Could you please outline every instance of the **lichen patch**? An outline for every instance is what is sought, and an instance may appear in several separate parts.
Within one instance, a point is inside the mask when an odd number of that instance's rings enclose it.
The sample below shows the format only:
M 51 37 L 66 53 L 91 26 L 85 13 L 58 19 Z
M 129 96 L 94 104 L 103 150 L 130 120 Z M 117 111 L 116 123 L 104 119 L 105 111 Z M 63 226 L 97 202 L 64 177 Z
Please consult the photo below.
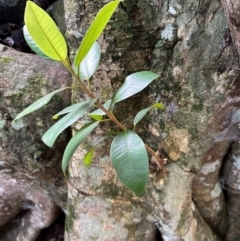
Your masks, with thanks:
M 190 152 L 189 151 L 189 146 L 188 148 L 189 140 L 190 136 L 187 129 L 182 129 L 172 128 L 169 132 L 169 133 L 166 139 L 163 143 L 163 146 L 168 155 L 172 160 L 176 161 L 179 157 L 181 153 L 181 152 L 186 153 Z

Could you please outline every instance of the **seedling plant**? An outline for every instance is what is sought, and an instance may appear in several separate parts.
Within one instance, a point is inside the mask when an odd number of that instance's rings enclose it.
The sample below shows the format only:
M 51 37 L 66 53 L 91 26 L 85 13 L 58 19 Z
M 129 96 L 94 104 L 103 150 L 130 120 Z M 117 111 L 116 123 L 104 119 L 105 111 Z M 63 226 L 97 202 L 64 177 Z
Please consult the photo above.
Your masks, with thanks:
M 91 77 L 97 69 L 99 64 L 101 54 L 100 45 L 96 42 L 121 0 L 117 0 L 108 3 L 99 11 L 85 35 L 75 56 L 74 62 L 72 67 L 67 55 L 68 53 L 67 45 L 63 36 L 54 22 L 48 14 L 41 8 L 31 1 L 27 1 L 24 18 L 25 24 L 23 31 L 25 39 L 28 44 L 34 52 L 43 57 L 56 61 L 60 61 L 77 81 L 77 85 L 67 86 L 56 90 L 39 99 L 17 115 L 14 121 L 21 118 L 26 115 L 35 111 L 48 104 L 54 95 L 67 89 L 79 89 L 89 96 L 88 100 L 75 103 L 69 106 L 53 116 L 53 120 L 65 115 L 59 120 L 43 135 L 42 140 L 47 146 L 52 147 L 56 139 L 60 133 L 84 116 L 89 109 L 94 106 L 96 110 L 88 114 L 92 120 L 79 129 L 70 140 L 64 152 L 62 160 L 62 170 L 65 173 L 70 160 L 76 150 L 79 146 L 87 137 L 101 122 L 110 121 L 117 125 L 119 132 L 114 134 L 110 149 L 110 156 L 113 166 L 116 171 L 118 177 L 125 186 L 136 193 L 142 193 L 147 185 L 149 168 L 148 152 L 158 160 L 161 161 L 156 153 L 147 145 L 146 145 L 135 131 L 135 127 L 139 123 L 149 110 L 156 108 L 163 110 L 164 106 L 160 103 L 156 103 L 149 107 L 138 112 L 133 121 L 133 130 L 128 129 L 115 117 L 114 112 L 115 104 L 132 96 L 138 93 L 148 86 L 151 82 L 160 76 L 150 71 L 142 71 L 134 73 L 128 76 L 121 87 L 113 94 L 111 99 L 102 104 L 99 97 L 95 96 L 91 89 Z M 86 165 L 91 165 L 95 147 L 101 141 L 111 136 L 108 132 L 87 152 L 83 160 Z

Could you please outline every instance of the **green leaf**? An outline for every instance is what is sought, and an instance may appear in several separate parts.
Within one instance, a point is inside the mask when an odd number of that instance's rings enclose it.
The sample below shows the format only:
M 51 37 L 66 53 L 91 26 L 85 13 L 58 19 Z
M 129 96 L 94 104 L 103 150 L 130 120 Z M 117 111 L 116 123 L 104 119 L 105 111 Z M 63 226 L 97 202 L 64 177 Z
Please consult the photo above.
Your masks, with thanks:
M 133 124 L 134 126 L 142 120 L 142 119 L 147 113 L 151 108 L 152 110 L 152 107 L 148 107 L 150 108 L 146 108 L 138 112 L 133 121 Z
M 164 110 L 164 105 L 161 103 L 157 103 L 153 104 L 152 108 L 157 108 L 161 110 Z
M 94 99 L 90 100 L 81 102 L 81 106 L 80 104 L 75 110 L 71 112 L 66 115 L 55 124 L 46 132 L 45 133 L 42 138 L 43 142 L 50 147 L 52 147 L 56 139 L 61 132 L 74 123 L 80 118 L 81 118 L 88 109 L 95 103 L 96 99 Z
M 42 9 L 32 1 L 27 1 L 24 18 L 27 29 L 30 35 L 36 44 L 41 50 L 42 52 L 50 58 L 59 61 L 64 61 L 67 57 L 67 46 L 65 40 L 63 36 L 54 22 L 50 16 Z
M 90 166 L 91 165 L 94 152 L 94 148 L 91 148 L 85 155 L 83 161 L 86 166 Z
M 104 112 L 100 109 L 98 109 L 94 111 L 89 114 L 88 115 L 95 120 L 102 120 L 104 115 L 106 115 L 105 112 Z M 104 106 L 108 111 L 111 105 L 111 107 L 111 112 L 114 108 L 114 105 L 112 105 L 111 104 L 111 100 L 109 100 L 105 102 L 103 106 Z
M 111 130 L 110 132 L 109 132 L 104 136 L 97 141 L 89 151 L 85 154 L 84 159 L 84 164 L 88 166 L 90 166 L 91 165 L 94 152 L 96 146 L 101 142 L 106 139 L 110 137 L 113 133 Z
M 83 60 L 80 65 L 79 72 L 79 76 L 81 80 L 88 80 L 94 73 L 97 70 L 99 63 L 101 55 L 101 51 L 98 43 L 96 42 L 94 42 L 94 43 L 84 59 Z
M 69 142 L 64 152 L 64 153 L 62 161 L 62 169 L 65 174 L 66 169 L 71 158 L 78 147 L 89 134 L 96 128 L 99 123 L 100 122 L 90 122 L 82 127 L 81 129 L 76 132 Z
M 142 90 L 154 80 L 160 76 L 150 71 L 140 71 L 142 72 L 137 72 L 132 74 L 127 77 L 124 83 L 115 93 L 112 98 L 112 103 L 116 103 L 121 101 L 141 91 Z
M 99 11 L 85 35 L 79 48 L 75 57 L 74 64 L 75 66 L 79 66 L 82 61 L 85 57 L 89 51 L 93 44 L 98 38 L 104 29 L 115 10 L 118 5 L 122 0 L 117 0 L 108 3 Z
M 158 108 L 162 110 L 164 109 L 164 107 L 162 103 L 155 103 L 155 104 L 148 108 L 146 108 L 138 112 L 133 121 L 133 125 L 136 126 L 136 124 L 138 124 L 147 113 L 147 112 L 153 108 Z
M 80 103 L 76 103 L 72 105 L 67 107 L 53 116 L 52 118 L 54 119 L 58 119 L 59 116 L 73 111 L 82 105 L 82 102 L 78 102 Z
M 17 116 L 14 120 L 14 121 L 21 118 L 26 115 L 31 113 L 39 109 L 49 103 L 49 102 L 54 95 L 59 92 L 69 88 L 68 86 L 66 87 L 64 87 L 54 91 L 47 95 L 39 99 L 35 102 L 29 106 L 19 114 Z
M 89 114 L 90 117 L 94 120 L 99 121 L 103 120 L 103 115 L 91 115 Z
M 26 25 L 24 25 L 23 30 L 23 32 L 24 38 L 27 43 L 32 50 L 33 51 L 40 56 L 47 59 L 51 60 L 48 56 L 44 54 L 34 41 L 30 35 L 27 29 Z
M 130 130 L 126 130 L 121 132 L 114 138 L 110 148 L 110 157 L 112 161 L 113 166 L 115 169 L 119 178 L 125 186 L 131 190 L 136 193 L 142 193 L 145 189 L 147 182 L 148 178 L 149 164 L 147 152 L 144 144 L 140 137 L 134 132 Z

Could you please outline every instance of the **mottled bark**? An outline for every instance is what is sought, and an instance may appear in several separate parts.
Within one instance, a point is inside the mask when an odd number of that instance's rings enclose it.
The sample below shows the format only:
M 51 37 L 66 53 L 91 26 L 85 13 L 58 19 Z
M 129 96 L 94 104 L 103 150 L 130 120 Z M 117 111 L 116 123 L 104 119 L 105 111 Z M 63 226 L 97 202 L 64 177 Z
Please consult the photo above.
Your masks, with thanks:
M 240 9 L 240 2 L 237 0 L 221 0 L 223 6 L 227 17 L 229 28 L 237 51 L 239 56 L 240 56 L 240 17 L 239 13 Z
M 66 240 L 110 240 L 113 235 L 115 240 L 156 240 L 155 235 L 149 235 L 149 230 L 154 233 L 155 220 L 164 240 L 219 240 L 226 235 L 228 225 L 225 199 L 218 180 L 219 169 L 230 144 L 226 134 L 230 135 L 232 129 L 237 140 L 237 129 L 230 128 L 234 111 L 233 104 L 230 100 L 237 95 L 234 91 L 238 71 L 231 67 L 237 65 L 237 56 L 230 36 L 222 6 L 218 1 L 153 1 L 125 1 L 121 3 L 109 26 L 100 39 L 103 55 L 102 63 L 93 80 L 96 96 L 102 94 L 102 101 L 107 100 L 128 74 L 135 71 L 149 69 L 159 73 L 161 77 L 151 85 L 148 91 L 140 94 L 130 100 L 118 105 L 117 115 L 129 127 L 133 116 L 140 108 L 156 101 L 162 101 L 167 106 L 165 114 L 154 110 L 137 131 L 152 148 L 156 149 L 163 147 L 168 157 L 167 174 L 165 178 L 158 172 L 150 174 L 149 185 L 143 197 L 138 197 L 125 189 L 117 179 L 108 156 L 109 141 L 103 144 L 97 149 L 93 164 L 90 168 L 85 168 L 81 161 L 88 145 L 83 145 L 74 156 L 70 167 L 68 215 L 66 231 Z M 104 4 L 99 1 L 66 1 L 65 6 L 67 30 L 66 35 L 70 43 L 72 57 L 83 35 L 97 11 Z M 99 138 L 108 126 L 100 127 L 89 140 Z M 90 223 L 93 236 L 86 236 Z M 88 208 L 88 203 L 96 203 L 94 208 Z M 176 110 L 168 107 L 169 103 L 176 106 Z M 74 100 L 79 99 L 79 93 L 75 94 Z M 121 208 L 115 208 L 121 201 Z M 120 228 L 123 235 L 117 235 Z M 194 183 L 192 192 L 192 181 L 195 177 Z
M 240 144 L 235 142 L 232 146 L 231 150 L 226 159 L 224 166 L 222 175 L 224 179 L 222 180 L 224 181 L 223 186 L 224 187 L 227 194 L 227 200 L 228 212 L 229 216 L 228 218 L 229 224 L 228 231 L 226 237 L 226 241 L 232 241 L 239 240 L 240 238 L 240 233 L 239 229 L 240 225 L 240 218 L 239 220 L 240 214 L 239 206 L 240 192 L 240 157 L 240 148 L 239 150 Z
M 228 226 L 226 205 L 224 197 L 219 179 L 219 171 L 221 167 L 224 158 L 229 147 L 229 142 L 223 141 L 213 146 L 205 155 L 203 159 L 203 164 L 199 172 L 194 179 L 192 189 L 193 187 L 193 199 L 203 217 L 207 222 L 211 228 L 224 237 L 227 231 Z

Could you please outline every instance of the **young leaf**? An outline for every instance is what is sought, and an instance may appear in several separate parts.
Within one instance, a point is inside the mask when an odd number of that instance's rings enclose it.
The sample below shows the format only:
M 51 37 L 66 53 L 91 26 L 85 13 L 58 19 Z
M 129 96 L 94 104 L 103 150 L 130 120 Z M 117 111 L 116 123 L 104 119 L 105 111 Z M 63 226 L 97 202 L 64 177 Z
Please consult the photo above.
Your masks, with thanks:
M 123 183 L 127 187 L 131 190 L 136 193 L 142 193 L 145 189 L 147 182 L 148 178 L 149 164 L 147 152 L 144 144 L 140 137 L 134 132 L 129 130 L 126 130 L 121 132 L 114 138 L 110 148 L 110 157 L 112 161 L 113 166 L 115 169 L 119 178 Z
M 59 116 L 73 111 L 82 105 L 82 102 L 78 102 L 80 103 L 76 103 L 72 105 L 67 107 L 53 116 L 52 118 L 54 119 L 58 119 Z
M 94 42 L 94 43 L 84 59 L 83 60 L 80 65 L 79 72 L 79 76 L 81 80 L 88 80 L 94 73 L 97 70 L 99 63 L 101 55 L 101 51 L 98 43 L 96 42 Z
M 157 108 L 161 110 L 164 110 L 164 105 L 161 103 L 156 103 L 152 105 L 152 108 Z
M 136 124 L 138 124 L 147 113 L 147 112 L 153 108 L 158 108 L 162 110 L 164 109 L 164 107 L 162 103 L 155 103 L 155 104 L 148 108 L 146 108 L 137 113 L 137 114 L 134 119 L 133 121 L 133 125 L 136 126 Z
M 84 164 L 88 166 L 90 166 L 92 162 L 92 160 L 94 153 L 95 148 L 99 143 L 108 138 L 112 135 L 112 131 L 109 132 L 104 136 L 97 141 L 89 151 L 85 154 L 84 159 Z
M 106 115 L 105 112 L 104 112 L 100 109 L 98 109 L 94 111 L 89 114 L 90 117 L 95 120 L 102 120 L 104 115 Z M 105 102 L 103 106 L 104 106 L 108 111 L 111 105 L 111 107 L 111 112 L 114 108 L 114 105 L 112 105 L 111 104 L 111 100 L 109 100 Z
M 75 57 L 74 64 L 75 66 L 79 66 L 82 61 L 85 57 L 89 51 L 93 44 L 98 38 L 102 32 L 111 17 L 115 10 L 118 5 L 122 0 L 118 0 L 107 3 L 100 11 L 99 11 L 85 35 L 79 48 Z
M 90 166 L 91 165 L 94 152 L 94 148 L 91 148 L 85 155 L 83 161 L 86 166 Z
M 52 147 L 56 139 L 60 133 L 75 122 L 81 117 L 82 117 L 87 110 L 95 103 L 96 99 L 94 99 L 90 100 L 81 102 L 81 106 L 80 104 L 75 110 L 71 112 L 66 115 L 55 124 L 49 129 L 45 133 L 42 138 L 43 142 L 50 147 Z
M 50 16 L 42 9 L 32 1 L 27 1 L 24 18 L 27 29 L 30 35 L 36 44 L 41 50 L 42 52 L 50 58 L 58 61 L 62 61 L 66 59 L 67 55 L 67 46 L 65 40 L 63 36 L 54 22 Z
M 26 41 L 29 46 L 35 53 L 44 58 L 51 60 L 48 56 L 44 54 L 34 41 L 30 35 L 27 29 L 26 25 L 24 25 L 23 29 L 23 33 L 25 41 Z
M 142 90 L 154 80 L 160 76 L 150 71 L 140 71 L 142 72 L 137 72 L 132 74 L 127 77 L 124 83 L 115 93 L 112 98 L 112 103 L 116 103 L 121 101 L 141 91 Z
M 64 152 L 63 158 L 62 161 L 62 169 L 65 174 L 66 169 L 71 158 L 74 153 L 77 149 L 78 147 L 83 141 L 96 127 L 99 123 L 100 122 L 90 122 L 84 126 L 79 130 L 78 130 L 69 142 Z
M 69 88 L 68 86 L 66 87 L 64 87 L 54 91 L 47 95 L 39 99 L 35 102 L 29 106 L 19 114 L 17 116 L 13 121 L 14 121 L 21 118 L 26 115 L 31 113 L 39 109 L 49 103 L 49 102 L 54 95 L 55 94 L 59 92 Z

